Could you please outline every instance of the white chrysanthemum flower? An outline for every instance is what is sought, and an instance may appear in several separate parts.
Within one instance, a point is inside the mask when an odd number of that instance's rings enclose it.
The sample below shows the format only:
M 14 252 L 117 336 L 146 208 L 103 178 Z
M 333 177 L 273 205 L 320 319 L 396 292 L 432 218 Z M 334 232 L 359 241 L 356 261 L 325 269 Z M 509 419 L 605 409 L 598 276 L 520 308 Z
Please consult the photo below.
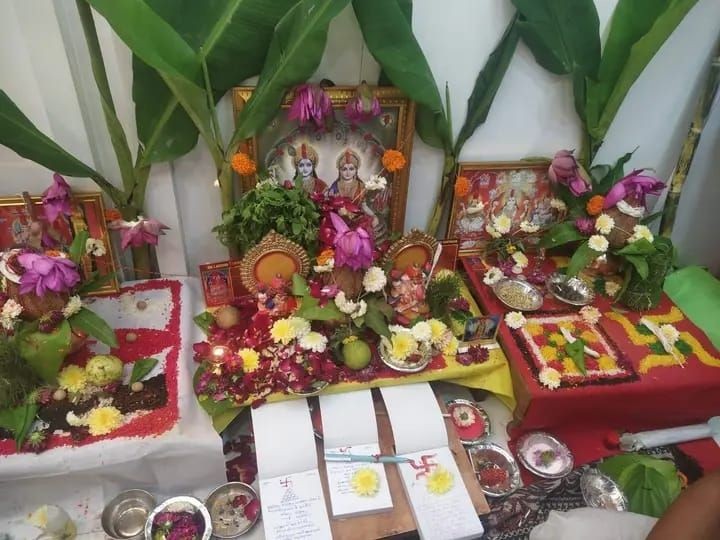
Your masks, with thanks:
M 382 190 L 387 187 L 387 180 L 384 176 L 378 175 L 371 175 L 369 180 L 365 181 L 365 188 L 370 191 Z
M 609 297 L 614 298 L 619 292 L 621 288 L 621 285 L 613 281 L 606 281 L 604 286 L 605 292 Z
M 13 320 L 19 317 L 23 310 L 23 306 L 16 301 L 12 299 L 8 299 L 5 303 L 2 308 L 1 317 L 6 318 Z
M 488 224 L 485 228 L 486 231 L 491 237 L 496 239 L 501 237 L 502 236 L 492 225 Z
M 600 235 L 594 235 L 589 238 L 588 245 L 590 248 L 597 252 L 604 253 L 607 251 L 609 245 L 608 241 L 604 236 Z
M 512 220 L 506 214 L 502 214 L 494 217 L 492 221 L 494 229 L 501 234 L 505 234 L 509 233 L 512 226 Z
M 336 296 L 334 300 L 336 305 L 341 312 L 345 314 L 350 315 L 356 311 L 358 306 L 356 302 L 347 299 L 343 291 L 339 291 Z
M 654 241 L 654 237 L 652 233 L 648 227 L 644 225 L 635 225 L 633 228 L 633 233 L 628 239 L 627 243 L 632 243 L 640 239 L 644 239 L 651 243 Z
M 586 323 L 591 324 L 597 324 L 601 317 L 601 313 L 596 307 L 587 305 L 583 307 L 579 312 L 582 318 Z
M 63 315 L 66 319 L 71 317 L 80 311 L 82 307 L 82 301 L 79 295 L 75 295 L 70 298 L 65 306 L 62 311 Z
M 312 269 L 317 273 L 324 273 L 331 272 L 334 268 L 334 258 L 329 258 L 325 265 L 315 265 Z
M 491 286 L 497 283 L 504 278 L 504 274 L 502 270 L 496 267 L 490 267 L 485 273 L 483 280 L 484 284 Z
M 367 305 L 365 301 L 363 300 L 359 300 L 356 305 L 357 306 L 355 311 L 349 315 L 352 317 L 350 318 L 355 319 L 364 316 L 367 311 Z
M 380 267 L 373 266 L 367 270 L 363 278 L 363 287 L 368 292 L 379 292 L 387 285 L 387 278 L 385 273 Z
M 69 411 L 66 415 L 66 421 L 70 426 L 75 427 L 81 426 L 86 424 L 86 418 L 77 415 L 73 411 Z
M 529 262 L 527 256 L 523 252 L 519 251 L 515 251 L 511 256 L 514 261 L 516 266 L 520 267 L 521 269 L 527 267 Z
M 520 224 L 520 230 L 527 233 L 534 233 L 538 231 L 539 229 L 539 225 L 533 224 L 527 221 L 528 220 L 523 220 Z
M 427 321 L 430 328 L 431 334 L 431 343 L 436 346 L 443 346 L 451 334 L 446 324 L 439 320 L 434 318 Z
M 505 322 L 509 328 L 516 330 L 521 328 L 527 323 L 526 319 L 522 313 L 516 311 L 512 311 L 507 313 L 504 318 Z
M 88 238 L 86 242 L 85 249 L 86 254 L 98 257 L 104 256 L 107 252 L 105 244 L 101 239 Z
M 475 412 L 473 408 L 465 405 L 459 405 L 452 408 L 452 416 L 455 423 L 459 426 L 463 427 L 467 427 L 471 426 L 475 424 L 476 420 Z
M 566 204 L 562 200 L 557 198 L 553 198 L 550 202 L 550 207 L 557 210 L 561 211 L 565 211 L 567 208 Z
M 411 329 L 411 333 L 416 340 L 420 342 L 427 342 L 431 341 L 432 337 L 432 329 L 429 323 L 425 321 L 420 321 L 414 325 Z
M 309 321 L 303 318 L 299 317 L 290 317 L 287 319 L 293 330 L 296 338 L 300 338 L 308 334 L 311 330 L 311 326 Z
M 615 220 L 607 214 L 603 213 L 596 218 L 595 227 L 596 231 L 602 234 L 609 234 L 615 226 Z
M 549 367 L 545 367 L 540 371 L 539 376 L 539 380 L 541 384 L 552 390 L 558 388 L 561 382 L 561 376 L 560 372 L 553 368 Z
M 670 324 L 664 324 L 660 326 L 660 331 L 663 336 L 666 340 L 671 346 L 675 344 L 678 341 L 680 334 L 674 326 Z
M 326 336 L 318 332 L 311 331 L 300 338 L 299 343 L 303 349 L 320 353 L 325 352 L 328 340 Z

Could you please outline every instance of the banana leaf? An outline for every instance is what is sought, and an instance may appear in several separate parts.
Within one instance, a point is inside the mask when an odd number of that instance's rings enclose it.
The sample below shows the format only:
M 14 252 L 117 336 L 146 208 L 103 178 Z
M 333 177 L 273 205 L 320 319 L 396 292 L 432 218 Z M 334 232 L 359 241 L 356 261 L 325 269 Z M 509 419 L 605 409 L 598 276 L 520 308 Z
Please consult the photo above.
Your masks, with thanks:
M 146 0 L 147 4 L 186 41 L 199 57 L 207 63 L 214 101 L 218 101 L 229 89 L 261 71 L 276 24 L 299 0 L 203 0 Z M 139 137 L 145 149 L 141 164 L 175 159 L 191 150 L 196 144 L 198 131 L 171 90 L 153 68 L 134 55 L 133 60 L 133 96 L 136 106 L 136 120 Z M 201 85 L 199 77 L 194 83 Z
M 348 4 L 350 0 L 301 0 L 278 22 L 255 90 L 238 117 L 236 129 L 228 148 L 228 153 L 233 153 L 241 140 L 253 136 L 266 126 L 277 113 L 285 93 L 293 86 L 306 80 L 313 74 L 320 62 L 326 44 L 328 27 L 332 19 Z
M 597 140 L 603 139 L 628 91 L 665 41 L 697 2 L 697 0 L 619 0 L 612 17 L 609 34 L 600 65 L 597 82 L 590 81 L 588 85 L 587 104 L 587 119 L 589 132 Z
M 412 32 L 411 24 L 403 10 L 408 8 L 398 0 L 353 0 L 353 7 L 365 41 L 372 55 L 381 66 L 388 79 L 417 103 L 416 122 L 416 130 L 423 141 L 432 146 L 444 149 L 448 155 L 452 150 L 452 137 L 440 94 L 432 72 L 420 47 Z

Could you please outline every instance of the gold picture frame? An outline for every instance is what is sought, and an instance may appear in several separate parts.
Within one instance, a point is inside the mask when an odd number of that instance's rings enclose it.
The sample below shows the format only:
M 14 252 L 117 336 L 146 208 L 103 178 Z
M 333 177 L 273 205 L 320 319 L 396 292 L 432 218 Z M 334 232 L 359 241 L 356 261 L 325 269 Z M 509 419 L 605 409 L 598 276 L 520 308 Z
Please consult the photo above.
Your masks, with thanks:
M 293 98 L 293 91 L 288 92 L 282 101 L 279 112 L 262 132 L 242 143 L 240 150 L 252 156 L 256 161 L 260 170 L 281 171 L 276 176 L 278 180 L 288 180 L 293 168 L 291 154 L 304 143 L 311 147 L 315 157 L 314 176 L 318 178 L 317 169 L 321 169 L 320 181 L 328 186 L 337 173 L 337 161 L 345 149 L 351 149 L 359 157 L 358 178 L 362 180 L 381 171 L 381 149 L 396 149 L 402 152 L 407 161 L 406 166 L 396 173 L 382 173 L 388 180 L 390 195 L 383 198 L 381 216 L 385 221 L 389 232 L 402 233 L 404 228 L 407 194 L 415 121 L 415 104 L 396 87 L 374 87 L 373 91 L 381 106 L 381 115 L 355 127 L 345 118 L 344 107 L 355 95 L 356 87 L 339 86 L 324 88 L 331 101 L 336 116 L 331 131 L 317 130 L 307 125 L 302 127 L 286 118 Z M 254 87 L 235 87 L 232 93 L 234 118 L 237 118 L 254 91 Z M 255 176 L 244 176 L 239 179 L 244 193 L 255 186 Z
M 308 276 L 310 269 L 310 259 L 304 248 L 286 237 L 271 230 L 261 241 L 247 252 L 240 263 L 240 275 L 243 286 L 252 293 L 256 293 L 260 284 L 270 285 L 272 279 L 278 276 L 289 283 L 292 279 L 292 275 L 296 273 L 304 277 Z
M 409 233 L 393 243 L 389 248 L 384 259 L 384 265 L 392 264 L 392 269 L 404 271 L 411 265 L 415 265 L 422 267 L 428 262 L 432 261 L 435 252 L 439 243 L 437 239 L 417 229 L 412 229 Z
M 67 221 L 58 220 L 52 226 L 60 235 L 64 243 L 70 244 L 76 234 L 83 230 L 87 230 L 92 238 L 103 240 L 107 251 L 104 256 L 84 255 L 80 264 L 83 275 L 87 276 L 96 271 L 103 275 L 112 274 L 112 278 L 96 290 L 87 294 L 91 296 L 102 296 L 118 292 L 119 288 L 112 248 L 106 224 L 104 203 L 100 192 L 72 193 L 71 214 Z M 17 245 L 23 244 L 28 225 L 31 219 L 22 196 L 0 197 L 0 250 L 5 250 Z M 36 218 L 41 221 L 46 221 L 42 206 L 42 197 L 34 194 L 31 198 Z

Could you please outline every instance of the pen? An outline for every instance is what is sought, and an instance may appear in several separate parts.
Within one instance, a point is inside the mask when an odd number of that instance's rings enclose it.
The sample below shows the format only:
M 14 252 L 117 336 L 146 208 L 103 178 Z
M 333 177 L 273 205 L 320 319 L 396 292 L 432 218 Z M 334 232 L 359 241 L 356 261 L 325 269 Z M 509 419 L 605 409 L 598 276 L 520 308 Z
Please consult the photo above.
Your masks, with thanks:
M 357 462 L 380 463 L 412 463 L 411 459 L 404 457 L 392 455 L 363 455 L 353 454 L 331 453 L 325 453 L 325 460 L 331 462 Z

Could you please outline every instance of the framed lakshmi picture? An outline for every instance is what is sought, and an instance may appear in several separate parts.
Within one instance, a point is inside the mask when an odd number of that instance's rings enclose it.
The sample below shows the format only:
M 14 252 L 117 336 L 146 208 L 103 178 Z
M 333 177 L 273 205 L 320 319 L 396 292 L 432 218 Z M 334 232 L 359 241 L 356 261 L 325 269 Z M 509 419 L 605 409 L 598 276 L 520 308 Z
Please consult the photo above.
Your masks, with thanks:
M 68 217 L 58 218 L 52 225 L 54 239 L 61 247 L 68 248 L 79 231 L 86 230 L 90 237 L 102 241 L 106 249 L 103 255 L 84 255 L 80 265 L 84 275 L 87 276 L 96 271 L 101 276 L 112 275 L 99 289 L 87 294 L 91 296 L 100 296 L 113 293 L 119 290 L 112 250 L 105 219 L 105 210 L 101 193 L 97 193 L 73 193 L 71 210 L 72 214 Z M 13 196 L 9 197 L 0 197 L 0 251 L 25 244 L 30 234 L 29 227 L 33 218 L 22 196 Z M 33 207 L 34 218 L 41 222 L 47 222 L 42 204 L 42 196 L 30 196 Z
M 390 233 L 403 231 L 414 128 L 415 105 L 398 89 L 391 87 L 376 87 L 372 89 L 381 106 L 381 114 L 364 123 L 354 125 L 345 117 L 344 108 L 355 95 L 356 87 L 328 87 L 323 89 L 331 100 L 334 112 L 334 121 L 329 129 L 317 129 L 313 124 L 299 125 L 296 120 L 288 120 L 288 113 L 293 97 L 292 91 L 285 96 L 277 115 L 261 133 L 245 142 L 240 150 L 253 156 L 258 164 L 258 169 L 280 183 L 302 177 L 304 185 L 309 192 L 319 191 L 357 198 L 364 210 L 377 218 L 379 229 Z M 374 175 L 382 172 L 381 156 L 387 149 L 396 149 L 403 153 L 407 161 L 406 167 L 395 173 L 382 173 L 388 181 L 387 188 L 377 191 L 365 191 L 364 184 Z M 233 108 L 235 119 L 252 95 L 254 87 L 238 87 L 233 89 Z M 254 187 L 255 177 L 241 177 L 244 192 Z M 352 192 L 345 193 L 345 186 L 349 186 Z
M 538 226 L 540 230 L 546 229 L 557 221 L 560 216 L 552 204 L 553 196 L 550 181 L 547 175 L 549 161 L 519 161 L 521 162 L 459 163 L 458 177 L 464 178 L 461 184 L 456 184 L 452 207 L 450 214 L 447 237 L 458 240 L 459 252 L 463 254 L 482 251 L 485 245 L 491 238 L 485 227 L 491 223 L 493 218 L 503 214 L 509 217 L 512 222 L 511 232 L 518 229 L 521 222 L 526 221 Z

